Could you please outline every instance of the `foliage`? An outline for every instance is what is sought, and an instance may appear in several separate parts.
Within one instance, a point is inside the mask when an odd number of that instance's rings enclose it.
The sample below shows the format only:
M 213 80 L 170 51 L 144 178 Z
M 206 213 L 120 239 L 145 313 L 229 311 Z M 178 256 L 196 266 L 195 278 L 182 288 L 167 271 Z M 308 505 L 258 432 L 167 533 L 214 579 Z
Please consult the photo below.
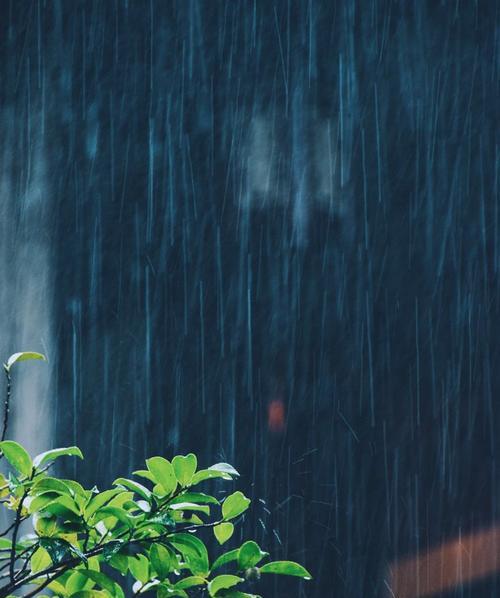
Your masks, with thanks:
M 86 489 L 74 480 L 60 479 L 50 474 L 49 469 L 56 459 L 65 456 L 84 458 L 77 447 L 54 449 L 32 458 L 20 444 L 7 440 L 0 442 L 0 452 L 11 468 L 7 477 L 0 474 L 0 501 L 12 514 L 13 521 L 0 535 L 0 598 L 7 597 L 25 587 L 25 597 L 50 595 L 78 598 L 124 598 L 128 580 L 132 578 L 134 596 L 152 590 L 158 598 L 198 596 L 237 598 L 258 598 L 241 589 L 245 583 L 258 580 L 262 574 L 281 574 L 310 579 L 308 571 L 296 562 L 284 561 L 261 563 L 269 556 L 253 541 L 248 541 L 211 561 L 202 535 L 212 532 L 221 546 L 234 534 L 234 524 L 249 507 L 250 500 L 239 490 L 221 500 L 199 490 L 198 486 L 211 480 L 231 481 L 238 477 L 237 471 L 228 463 L 218 463 L 206 469 L 199 469 L 195 454 L 176 456 L 170 461 L 160 456 L 147 459 L 145 468 L 133 473 L 134 478 L 118 478 L 109 490 Z M 4 366 L 8 382 L 3 438 L 7 427 L 10 395 L 10 368 L 17 361 L 44 358 L 37 353 L 19 353 L 9 359 Z M 20 538 L 20 525 L 29 519 L 32 525 L 30 532 Z

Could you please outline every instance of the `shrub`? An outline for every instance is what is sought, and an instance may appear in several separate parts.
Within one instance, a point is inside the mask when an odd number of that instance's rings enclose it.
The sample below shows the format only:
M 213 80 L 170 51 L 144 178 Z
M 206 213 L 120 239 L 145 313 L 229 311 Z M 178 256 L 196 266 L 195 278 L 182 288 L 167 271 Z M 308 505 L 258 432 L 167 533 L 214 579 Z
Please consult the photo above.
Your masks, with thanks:
M 75 446 L 50 450 L 32 458 L 20 444 L 5 438 L 8 424 L 11 389 L 10 368 L 18 361 L 44 358 L 42 354 L 25 352 L 13 355 L 4 366 L 7 382 L 4 421 L 0 451 L 12 470 L 6 477 L 0 474 L 0 501 L 11 513 L 12 521 L 0 535 L 0 598 L 9 596 L 24 587 L 27 592 L 24 597 L 47 596 L 44 591 L 56 596 L 79 598 L 122 598 L 131 577 L 134 595 L 152 591 L 158 598 L 200 596 L 235 598 L 258 598 L 241 589 L 246 583 L 258 580 L 261 575 L 281 574 L 311 579 L 305 567 L 290 561 L 265 562 L 268 556 L 252 539 L 210 561 L 203 535 L 213 533 L 220 546 L 229 540 L 240 517 L 249 508 L 250 500 L 240 491 L 229 493 L 222 501 L 199 490 L 198 486 L 211 480 L 231 481 L 238 477 L 238 472 L 228 463 L 218 463 L 206 469 L 199 469 L 195 454 L 176 456 L 170 461 L 158 455 L 147 460 L 144 469 L 133 472 L 133 478 L 118 478 L 109 490 L 85 489 L 77 481 L 57 478 L 48 473 L 54 461 L 64 456 L 83 458 L 80 450 Z M 24 521 L 31 521 L 31 531 L 21 537 L 20 528 Z

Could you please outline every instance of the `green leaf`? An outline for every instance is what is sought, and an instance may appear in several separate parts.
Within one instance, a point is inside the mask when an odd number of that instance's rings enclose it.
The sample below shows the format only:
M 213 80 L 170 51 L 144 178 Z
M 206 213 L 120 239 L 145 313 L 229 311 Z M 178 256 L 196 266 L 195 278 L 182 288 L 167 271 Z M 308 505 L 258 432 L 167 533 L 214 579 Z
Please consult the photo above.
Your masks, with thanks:
M 103 552 L 103 560 L 106 562 L 110 560 L 122 547 L 123 543 L 123 540 L 112 540 L 104 545 Z
M 169 549 L 159 544 L 153 544 L 150 550 L 150 557 L 151 563 L 157 574 L 158 578 L 162 581 L 167 578 L 173 568 L 174 560 L 173 556 Z
M 231 591 L 229 592 L 224 594 L 224 598 L 263 598 L 260 596 L 256 595 L 238 591 Z
M 203 481 L 210 479 L 215 479 L 217 478 L 227 480 L 231 480 L 235 477 L 239 477 L 239 473 L 230 465 L 226 463 L 219 463 L 212 466 L 207 469 L 198 471 L 192 478 L 191 485 L 195 485 Z
M 222 590 L 231 588 L 244 580 L 238 576 L 232 575 L 221 575 L 214 578 L 208 585 L 209 596 L 216 596 L 218 592 Z
M 65 586 L 67 593 L 71 596 L 75 593 L 82 590 L 88 590 L 92 588 L 95 583 L 82 573 L 85 570 L 79 569 L 71 574 L 68 578 L 66 582 Z
M 83 460 L 83 455 L 79 448 L 75 446 L 71 446 L 69 447 L 59 448 L 50 450 L 42 453 L 36 456 L 33 461 L 33 465 L 36 467 L 39 467 L 62 456 L 76 456 Z
M 215 471 L 228 474 L 229 475 L 233 477 L 239 477 L 240 474 L 238 472 L 234 467 L 227 463 L 221 462 L 223 463 L 218 463 L 213 465 L 208 468 L 211 471 Z
M 96 511 L 114 498 L 118 494 L 122 491 L 119 489 L 110 489 L 97 494 L 93 496 L 85 508 L 85 514 L 86 518 L 90 518 Z
M 212 571 L 225 565 L 231 562 L 238 560 L 239 549 L 234 549 L 222 555 L 215 560 L 213 564 L 211 569 Z
M 154 477 L 156 482 L 161 485 L 167 495 L 175 491 L 177 484 L 177 480 L 173 466 L 168 460 L 161 457 L 153 457 L 145 461 L 147 466 L 147 467 Z
M 144 478 L 153 483 L 157 483 L 156 482 L 155 478 L 150 471 L 146 470 L 137 470 L 132 472 L 134 476 L 135 475 Z
M 247 541 L 240 547 L 238 555 L 238 568 L 242 570 L 253 567 L 259 563 L 264 557 L 269 556 L 267 552 L 262 551 L 256 542 L 252 541 Z
M 31 360 L 41 360 L 46 361 L 46 357 L 42 354 L 37 352 L 19 352 L 14 354 L 9 357 L 6 364 L 4 364 L 4 368 L 9 371 L 12 365 L 17 362 Z
M 213 528 L 214 534 L 217 540 L 221 545 L 230 539 L 234 532 L 234 524 L 225 522 L 218 525 Z
M 40 538 L 40 546 L 46 550 L 54 564 L 61 562 L 70 551 L 71 545 L 66 541 L 62 539 L 56 538 Z
M 226 498 L 222 505 L 222 514 L 224 519 L 232 519 L 240 515 L 247 510 L 249 506 L 251 501 L 241 492 L 237 491 Z
M 71 595 L 71 598 L 109 598 L 109 594 L 108 593 L 104 591 L 94 590 L 81 590 Z
M 146 556 L 141 554 L 129 557 L 128 562 L 129 569 L 133 577 L 138 581 L 144 584 L 149 580 L 149 562 Z
M 31 495 L 36 495 L 51 491 L 70 496 L 74 494 L 67 484 L 56 478 L 48 477 L 42 477 L 33 484 L 31 491 Z
M 189 576 L 178 582 L 173 586 L 176 590 L 180 589 L 184 590 L 193 587 L 201 585 L 204 585 L 208 582 L 203 577 L 197 576 Z
M 157 586 L 157 595 L 156 593 L 157 598 L 189 598 L 188 594 L 184 590 L 180 589 L 174 589 L 173 586 L 165 584 L 166 585 L 161 585 Z
M 179 533 L 172 536 L 169 540 L 172 545 L 182 554 L 192 573 L 196 576 L 207 577 L 209 570 L 209 566 L 208 553 L 206 548 L 202 541 L 193 535 L 185 533 Z
M 113 517 L 130 528 L 133 527 L 133 522 L 130 518 L 128 514 L 124 509 L 117 507 L 110 506 L 106 506 L 101 508 L 94 514 L 93 519 L 94 523 Z
M 65 483 L 71 490 L 72 492 L 75 496 L 79 496 L 84 499 L 87 500 L 89 496 L 89 493 L 77 482 L 73 480 L 65 479 L 60 480 Z
M 0 449 L 9 463 L 13 467 L 24 476 L 31 477 L 33 465 L 31 458 L 25 449 L 19 444 L 13 441 L 4 441 L 0 443 Z
M 312 577 L 308 571 L 302 566 L 297 563 L 290 561 L 276 561 L 265 564 L 260 568 L 260 572 L 263 573 L 279 574 L 300 577 L 306 580 L 312 579 Z
M 207 505 L 202 505 L 194 503 L 188 502 L 180 502 L 173 504 L 169 505 L 169 508 L 174 511 L 188 511 L 201 512 L 207 515 L 210 515 L 210 507 Z
M 152 495 L 150 490 L 141 484 L 135 481 L 129 479 L 123 478 L 117 478 L 113 483 L 113 485 L 119 485 L 134 492 L 140 496 L 147 501 L 150 501 Z
M 30 507 L 30 512 L 45 511 L 57 516 L 67 516 L 71 518 L 71 514 L 78 516 L 81 514 L 78 506 L 72 498 L 66 495 L 59 495 L 50 493 L 40 495 L 31 502 Z M 70 514 L 67 513 L 69 510 Z
M 184 487 L 190 484 L 196 471 L 197 465 L 197 457 L 191 453 L 185 456 L 177 456 L 172 460 L 172 464 L 177 479 L 180 485 Z
M 114 598 L 117 594 L 116 588 L 117 584 L 111 579 L 106 575 L 98 571 L 89 570 L 85 569 L 80 569 L 79 573 L 96 583 L 104 590 L 105 590 Z
M 189 492 L 184 492 L 175 498 L 169 501 L 169 506 L 174 505 L 179 503 L 186 502 L 198 504 L 209 504 L 220 505 L 219 501 L 214 497 L 203 493 Z
M 48 552 L 43 548 L 39 547 L 32 556 L 30 561 L 31 569 L 33 573 L 37 573 L 45 569 L 51 565 L 52 561 L 50 556 Z
M 122 577 L 126 575 L 128 571 L 128 557 L 122 554 L 115 554 L 109 558 L 106 562 L 112 567 L 121 573 Z

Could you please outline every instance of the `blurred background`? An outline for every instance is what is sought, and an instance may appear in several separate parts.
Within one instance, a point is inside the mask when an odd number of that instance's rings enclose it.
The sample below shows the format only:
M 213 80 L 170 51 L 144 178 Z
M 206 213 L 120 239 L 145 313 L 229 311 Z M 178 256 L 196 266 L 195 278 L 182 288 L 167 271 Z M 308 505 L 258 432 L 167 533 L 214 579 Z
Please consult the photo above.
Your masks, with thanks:
M 87 460 L 67 465 L 66 474 L 103 487 L 153 455 L 195 451 L 203 465 L 226 459 L 241 472 L 241 488 L 255 501 L 242 529 L 277 557 L 299 560 L 314 574 L 312 583 L 278 580 L 254 589 L 270 597 L 378 597 L 395 595 L 387 579 L 387 564 L 496 524 L 500 506 L 500 391 L 499 82 L 500 5 L 494 0 L 71 0 L 0 0 L 0 346 L 3 356 L 26 349 L 47 352 L 50 364 L 19 364 L 15 384 L 15 417 L 11 434 L 34 450 L 68 444 L 80 445 Z M 499 593 L 496 575 L 450 590 L 445 596 L 495 597 Z

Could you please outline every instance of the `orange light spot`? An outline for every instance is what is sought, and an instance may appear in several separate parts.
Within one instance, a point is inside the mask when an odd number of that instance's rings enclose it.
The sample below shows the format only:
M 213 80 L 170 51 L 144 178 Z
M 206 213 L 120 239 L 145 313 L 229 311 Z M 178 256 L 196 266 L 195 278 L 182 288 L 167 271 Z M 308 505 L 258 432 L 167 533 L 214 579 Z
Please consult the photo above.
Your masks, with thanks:
M 430 550 L 390 564 L 386 581 L 388 589 L 387 596 L 393 598 L 408 598 L 429 597 L 472 581 L 483 578 L 496 572 L 500 569 L 500 527 L 495 527 L 456 538 Z
M 280 399 L 270 401 L 268 408 L 268 426 L 270 431 L 274 433 L 280 433 L 284 431 L 285 427 L 285 407 L 283 401 Z

